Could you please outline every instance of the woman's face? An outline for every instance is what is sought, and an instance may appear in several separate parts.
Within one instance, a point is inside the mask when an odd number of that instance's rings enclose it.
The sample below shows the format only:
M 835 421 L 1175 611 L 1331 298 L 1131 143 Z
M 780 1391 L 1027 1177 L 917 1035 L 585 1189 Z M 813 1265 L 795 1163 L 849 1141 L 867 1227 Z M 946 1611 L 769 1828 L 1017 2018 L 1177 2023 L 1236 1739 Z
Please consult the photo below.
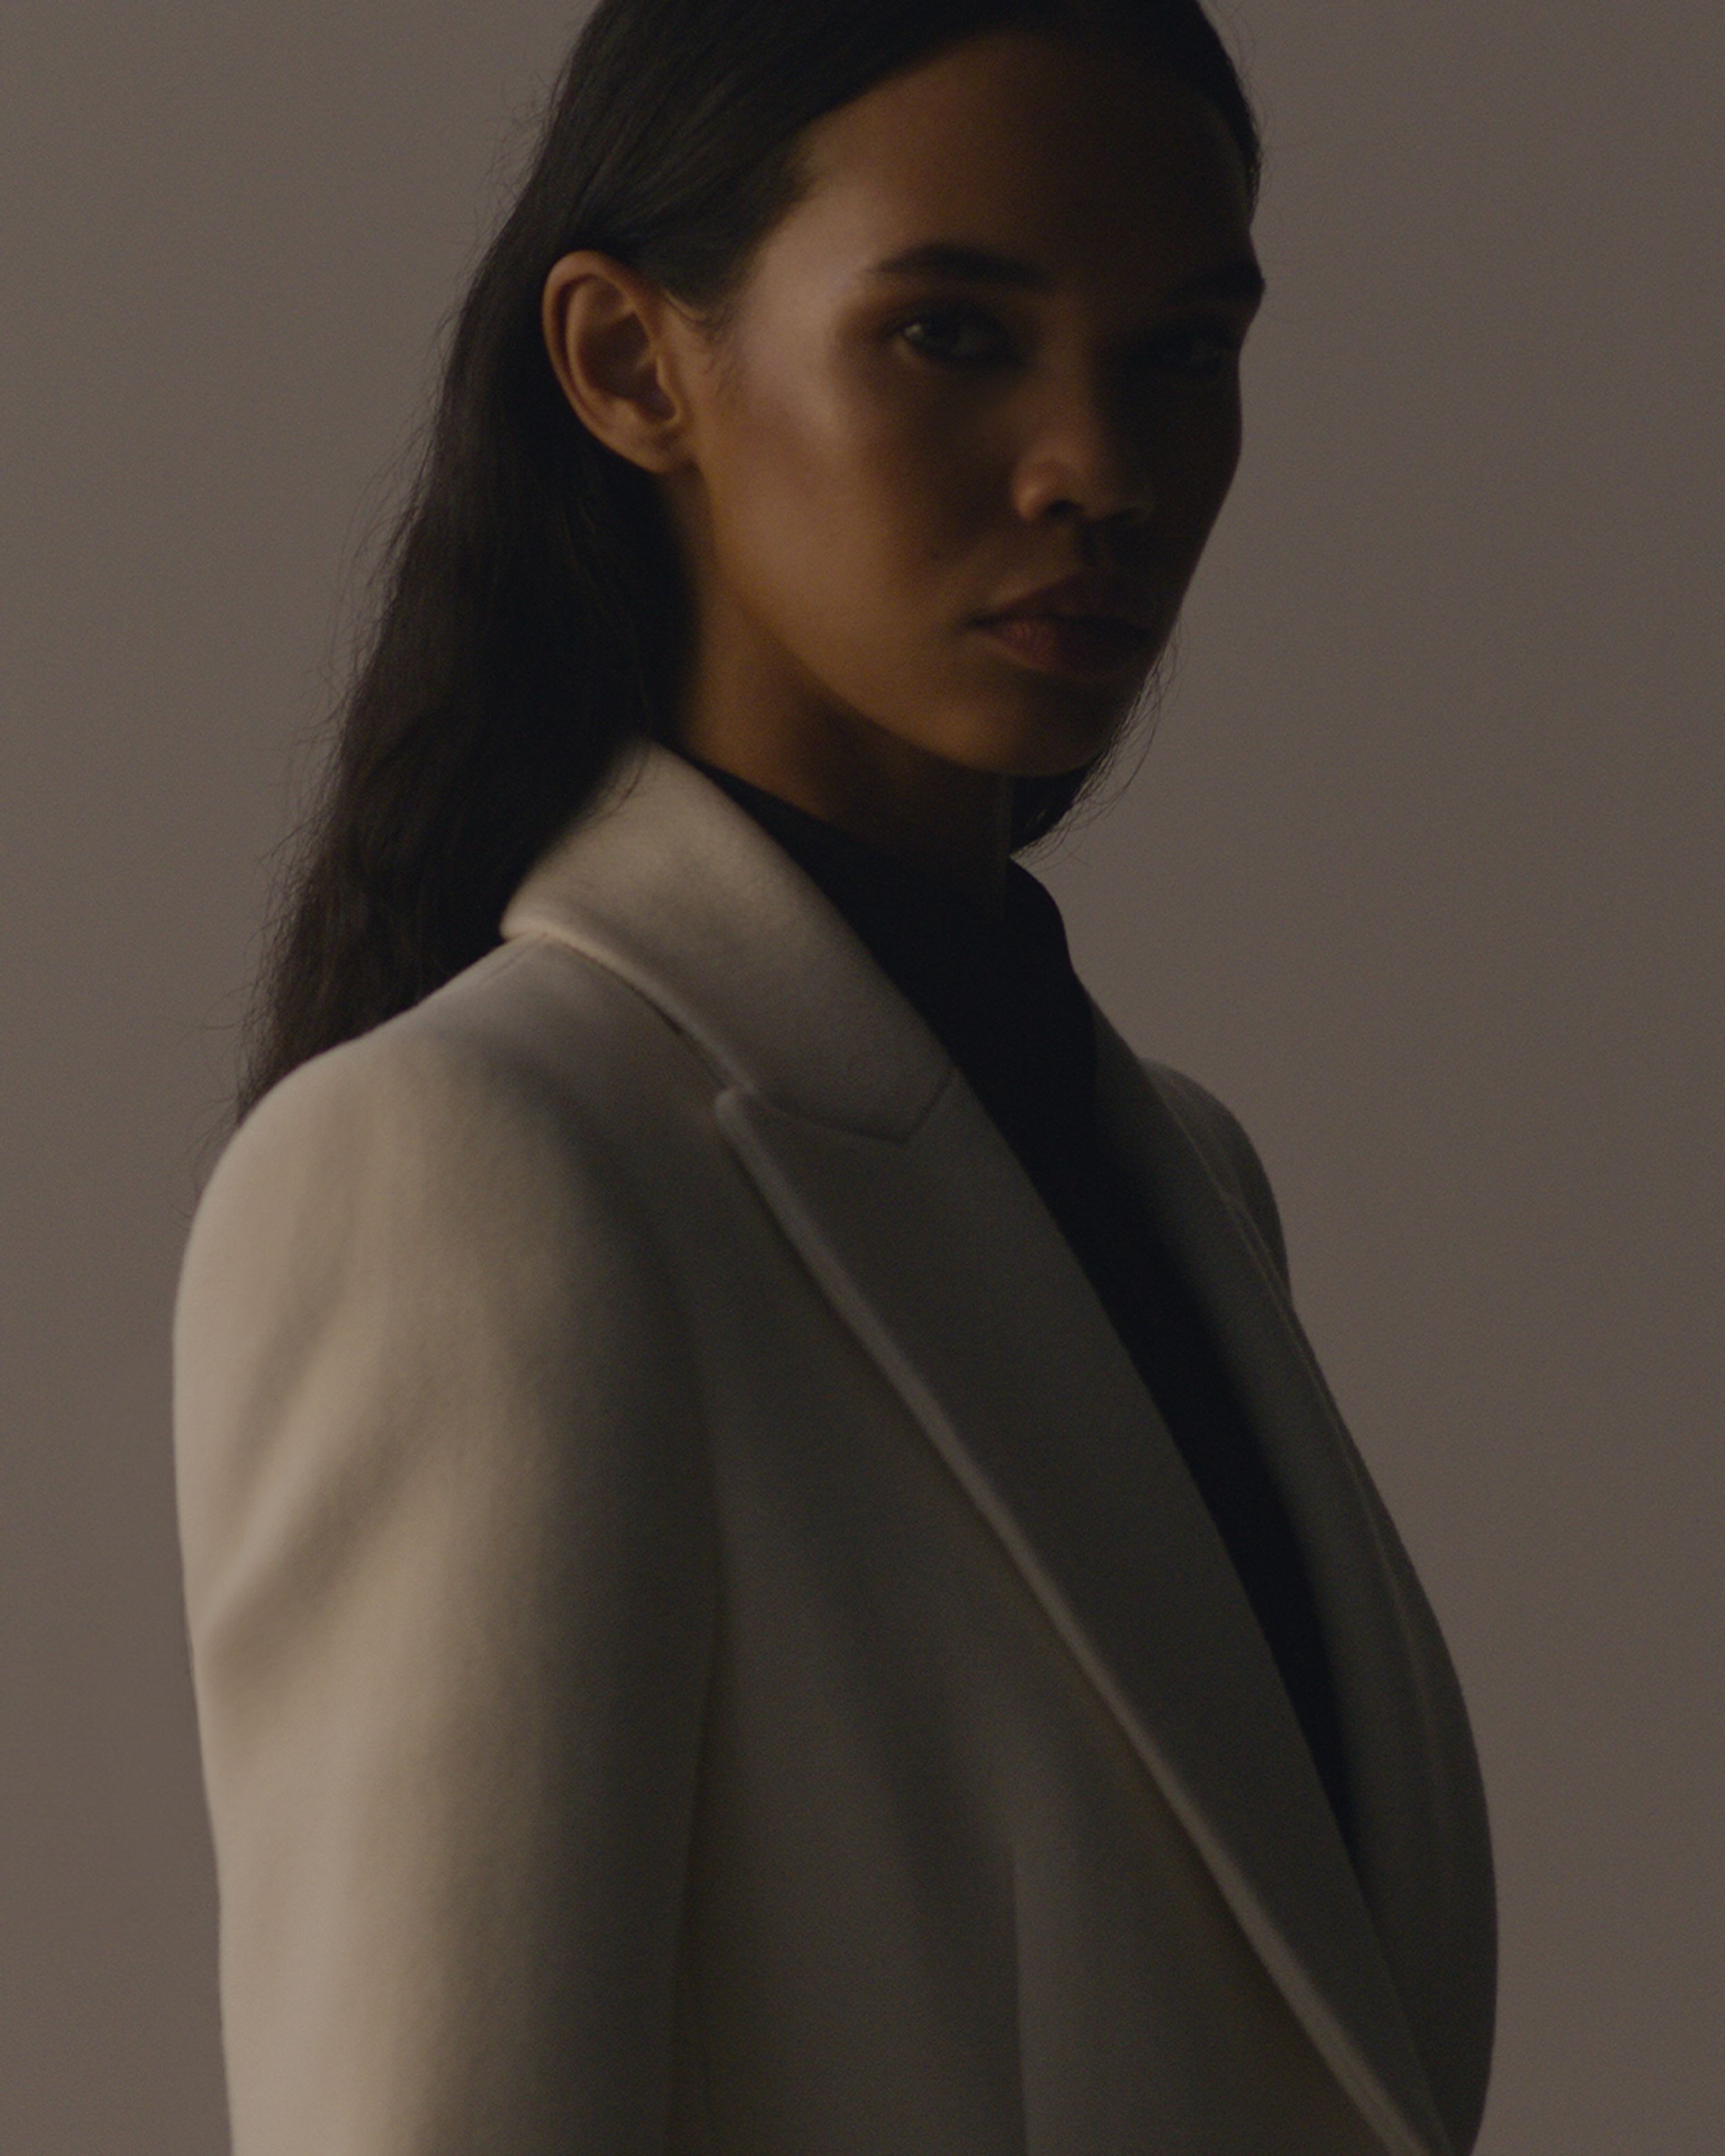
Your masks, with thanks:
M 861 749 L 988 774 L 1059 774 L 1095 758 L 1122 721 L 1165 642 L 1236 466 L 1241 435 L 1237 357 L 1260 293 L 1241 159 L 1219 116 L 1191 90 L 1110 52 L 1010 33 L 976 39 L 882 85 L 813 126 L 807 138 L 813 186 L 763 241 L 726 327 L 712 341 L 665 316 L 659 348 L 673 422 L 660 444 L 660 481 L 691 561 L 699 626 L 685 703 L 688 745 L 737 769 L 737 729 L 770 737 L 792 761 Z M 1118 587 L 1080 603 L 1134 618 L 1138 637 L 1031 627 L 1003 639 L 980 619 L 1086 567 L 1113 573 Z

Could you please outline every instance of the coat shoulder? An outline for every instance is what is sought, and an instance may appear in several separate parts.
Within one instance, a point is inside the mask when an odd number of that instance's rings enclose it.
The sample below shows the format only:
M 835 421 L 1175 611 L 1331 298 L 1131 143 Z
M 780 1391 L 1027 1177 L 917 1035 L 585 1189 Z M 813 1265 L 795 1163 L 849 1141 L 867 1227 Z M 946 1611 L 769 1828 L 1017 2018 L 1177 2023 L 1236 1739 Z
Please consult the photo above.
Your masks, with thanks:
M 683 1337 L 680 1293 L 637 1168 L 641 1119 L 661 1132 L 701 1096 L 700 1067 L 649 1006 L 595 967 L 527 945 L 503 948 L 407 1013 L 301 1064 L 263 1097 L 227 1142 L 198 1204 L 180 1272 L 175 1315 L 176 1392 L 182 1464 L 204 1450 L 200 1434 L 235 1427 L 231 1392 L 341 1336 L 363 1332 L 373 1348 L 389 1332 L 400 1358 L 427 1366 L 487 1327 L 485 1355 L 506 1337 L 521 1368 L 560 1367 L 572 1348 L 571 1310 L 590 1307 L 599 1337 L 609 1337 L 617 1312 L 654 1313 L 661 1343 Z
M 200 1213 L 216 1209 L 231 1188 L 311 1173 L 329 1185 L 377 1174 L 393 1159 L 411 1158 L 420 1178 L 480 1186 L 465 1194 L 485 1211 L 481 1187 L 490 1186 L 494 1206 L 512 1196 L 542 1208 L 555 1188 L 542 1175 L 554 1158 L 567 1168 L 617 1161 L 619 1124 L 634 1124 L 653 1103 L 711 1096 L 712 1077 L 691 1045 L 646 999 L 602 966 L 536 937 L 502 946 L 406 1012 L 300 1065 L 259 1101 L 229 1139 L 213 1170 Z

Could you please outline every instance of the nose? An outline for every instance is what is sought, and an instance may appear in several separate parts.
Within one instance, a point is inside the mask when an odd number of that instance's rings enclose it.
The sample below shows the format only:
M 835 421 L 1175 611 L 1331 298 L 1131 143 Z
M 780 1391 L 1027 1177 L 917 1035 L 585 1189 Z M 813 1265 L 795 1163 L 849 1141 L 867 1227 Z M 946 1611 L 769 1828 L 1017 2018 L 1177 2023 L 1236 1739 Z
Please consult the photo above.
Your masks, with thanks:
M 1124 417 L 1094 382 L 1070 382 L 1047 389 L 1033 414 L 1013 475 L 1014 507 L 1025 522 L 1075 514 L 1086 523 L 1136 524 L 1148 519 L 1158 502 L 1143 429 L 1129 429 Z

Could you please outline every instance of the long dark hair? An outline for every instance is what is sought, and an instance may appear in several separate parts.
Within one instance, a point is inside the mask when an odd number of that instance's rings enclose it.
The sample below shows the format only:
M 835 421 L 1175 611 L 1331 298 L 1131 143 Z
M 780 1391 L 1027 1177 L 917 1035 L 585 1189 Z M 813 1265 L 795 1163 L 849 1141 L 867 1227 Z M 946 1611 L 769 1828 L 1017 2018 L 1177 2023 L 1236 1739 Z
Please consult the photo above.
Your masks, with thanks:
M 653 480 L 588 433 L 560 393 L 543 341 L 540 301 L 549 269 L 566 252 L 598 248 L 650 276 L 681 302 L 716 321 L 745 282 L 752 252 L 803 191 L 798 138 L 806 126 L 891 75 L 976 34 L 1019 26 L 1064 37 L 1101 34 L 1187 83 L 1216 108 L 1239 146 L 1255 203 L 1261 162 L 1258 127 L 1236 69 L 1198 0 L 600 0 L 563 67 L 527 177 L 459 309 L 419 470 L 382 564 L 378 609 L 341 714 L 320 798 L 272 933 L 251 1020 L 240 1112 L 302 1060 L 403 1010 L 493 947 L 506 902 L 534 860 L 589 796 L 626 736 L 668 734 L 687 636 L 685 575 Z M 1019 782 L 1014 844 L 1044 836 L 1072 806 L 1086 773 Z

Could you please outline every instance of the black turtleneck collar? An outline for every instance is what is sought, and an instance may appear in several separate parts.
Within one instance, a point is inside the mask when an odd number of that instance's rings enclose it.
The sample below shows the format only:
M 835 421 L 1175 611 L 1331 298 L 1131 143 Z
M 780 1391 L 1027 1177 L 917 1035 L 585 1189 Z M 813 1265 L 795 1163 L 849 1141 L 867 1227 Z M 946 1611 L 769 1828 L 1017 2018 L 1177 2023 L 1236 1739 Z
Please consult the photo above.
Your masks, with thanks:
M 996 907 L 726 772 L 691 757 L 700 769 L 750 814 L 823 891 L 945 1048 L 1039 1184 L 1045 1168 L 1093 1137 L 1097 1054 L 1091 1005 L 1072 966 L 1059 908 L 1045 887 L 1017 862 L 1009 863 L 1002 902 Z

